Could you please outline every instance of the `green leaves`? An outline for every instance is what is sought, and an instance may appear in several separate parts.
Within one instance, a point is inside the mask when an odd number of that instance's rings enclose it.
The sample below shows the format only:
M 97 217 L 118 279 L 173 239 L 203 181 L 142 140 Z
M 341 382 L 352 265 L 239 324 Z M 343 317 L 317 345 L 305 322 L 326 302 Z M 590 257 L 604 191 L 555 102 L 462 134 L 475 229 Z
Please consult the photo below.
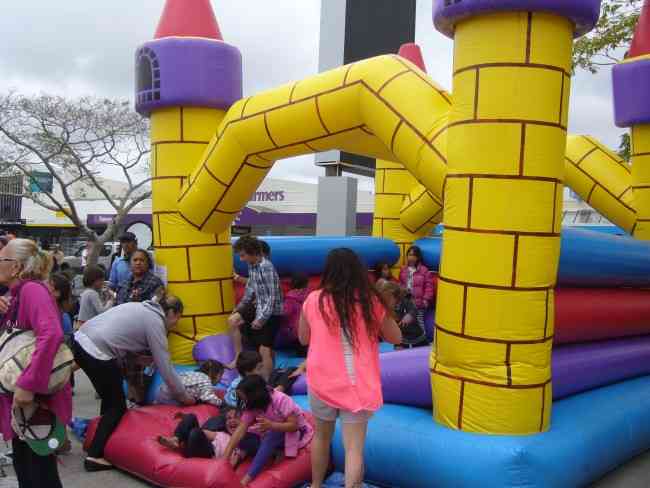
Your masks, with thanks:
M 574 42 L 573 69 L 582 68 L 594 73 L 604 66 L 612 65 L 623 59 L 632 39 L 643 2 L 643 0 L 603 0 L 600 19 L 592 32 Z

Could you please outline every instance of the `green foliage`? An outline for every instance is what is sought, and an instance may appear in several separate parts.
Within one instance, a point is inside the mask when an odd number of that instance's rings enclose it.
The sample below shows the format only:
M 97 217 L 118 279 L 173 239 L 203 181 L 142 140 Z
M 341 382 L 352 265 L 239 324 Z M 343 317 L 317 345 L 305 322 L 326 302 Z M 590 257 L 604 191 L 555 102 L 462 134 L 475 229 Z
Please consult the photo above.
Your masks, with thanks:
M 622 134 L 620 139 L 620 143 L 618 148 L 617 153 L 621 158 L 628 162 L 630 161 L 631 157 L 631 140 L 630 135 L 627 131 L 626 133 Z
M 585 69 L 595 74 L 601 67 L 614 64 L 621 60 L 629 47 L 640 12 L 644 0 L 603 0 L 600 20 L 592 32 L 576 41 L 574 46 L 573 67 Z

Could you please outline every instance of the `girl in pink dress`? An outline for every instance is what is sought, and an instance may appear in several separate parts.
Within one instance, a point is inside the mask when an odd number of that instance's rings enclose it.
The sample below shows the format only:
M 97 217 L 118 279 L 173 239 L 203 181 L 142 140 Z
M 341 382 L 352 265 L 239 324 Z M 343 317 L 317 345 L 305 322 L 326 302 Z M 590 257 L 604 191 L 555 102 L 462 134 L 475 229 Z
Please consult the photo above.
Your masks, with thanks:
M 330 251 L 323 274 L 320 289 L 312 293 L 305 302 L 299 328 L 300 341 L 309 347 L 307 358 L 307 381 L 309 390 L 311 410 L 316 419 L 315 437 L 312 448 L 312 488 L 321 488 L 329 463 L 329 448 L 337 417 L 341 418 L 345 447 L 345 488 L 361 486 L 363 475 L 363 451 L 368 420 L 383 404 L 380 376 L 378 344 L 381 338 L 398 345 L 402 339 L 400 329 L 375 288 L 370 283 L 367 271 L 356 254 L 351 249 L 341 248 Z
M 239 407 L 243 412 L 239 426 L 233 434 L 223 456 L 229 458 L 247 433 L 258 434 L 262 439 L 258 450 L 247 473 L 241 481 L 243 486 L 247 486 L 262 470 L 279 449 L 287 457 L 293 458 L 298 455 L 299 450 L 309 445 L 313 436 L 313 429 L 302 410 L 290 397 L 283 393 L 270 388 L 262 377 L 258 375 L 250 375 L 245 377 L 237 387 L 237 395 L 239 399 Z

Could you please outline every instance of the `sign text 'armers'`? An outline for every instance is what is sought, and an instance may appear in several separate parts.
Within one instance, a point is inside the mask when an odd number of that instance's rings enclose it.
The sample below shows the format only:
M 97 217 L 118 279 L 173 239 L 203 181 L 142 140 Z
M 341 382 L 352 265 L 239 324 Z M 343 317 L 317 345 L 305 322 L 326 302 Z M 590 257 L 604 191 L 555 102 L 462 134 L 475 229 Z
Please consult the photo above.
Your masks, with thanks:
M 259 191 L 254 193 L 251 199 L 252 202 L 281 201 L 285 200 L 285 191 Z

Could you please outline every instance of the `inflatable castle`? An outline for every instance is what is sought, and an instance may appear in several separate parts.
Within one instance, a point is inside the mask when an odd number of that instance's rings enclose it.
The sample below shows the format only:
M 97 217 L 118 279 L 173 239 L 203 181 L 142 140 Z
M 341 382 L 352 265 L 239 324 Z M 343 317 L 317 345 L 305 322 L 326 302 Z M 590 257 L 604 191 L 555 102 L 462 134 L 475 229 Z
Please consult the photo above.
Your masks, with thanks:
M 433 24 L 454 42 L 453 90 L 450 94 L 428 77 L 418 46 L 406 44 L 399 53 L 371 58 L 242 99 L 242 54 L 223 40 L 209 0 L 168 0 L 155 37 L 136 52 L 136 110 L 151 118 L 154 236 L 157 263 L 167 268 L 169 288 L 187 304 L 180 328 L 169 339 L 176 363 L 192 364 L 194 349 L 226 332 L 226 321 L 235 301 L 230 225 L 277 160 L 336 148 L 377 158 L 373 238 L 271 238 L 273 261 L 282 276 L 297 270 L 318 276 L 329 249 L 346 245 L 359 253 L 370 267 L 381 261 L 401 266 L 406 248 L 415 242 L 423 249 L 427 266 L 436 273 L 437 299 L 435 314 L 427 318 L 434 337 L 433 348 L 382 353 L 382 381 L 386 405 L 369 423 L 365 476 L 377 485 L 402 488 L 443 486 L 546 487 L 583 487 L 650 447 L 650 242 L 650 163 L 650 4 L 645 4 L 631 49 L 613 73 L 616 124 L 631 128 L 632 160 L 630 165 L 593 138 L 567 134 L 573 40 L 591 31 L 600 16 L 600 0 L 434 0 Z M 158 407 L 130 412 L 108 445 L 106 457 L 122 468 L 161 486 L 236 487 L 235 475 L 225 463 L 217 468 L 203 460 L 186 460 L 161 451 L 154 440 L 132 443 L 133 429 L 153 437 L 169 427 L 169 411 Z M 561 227 L 564 186 L 632 236 L 621 237 Z M 255 480 L 250 486 L 291 487 L 309 479 L 309 453 L 293 461 L 283 461 Z M 339 433 L 333 444 L 335 466 L 341 471 L 345 460 Z M 432 228 L 443 222 L 442 237 L 430 237 Z M 296 393 L 306 393 L 304 381 L 296 384 Z

